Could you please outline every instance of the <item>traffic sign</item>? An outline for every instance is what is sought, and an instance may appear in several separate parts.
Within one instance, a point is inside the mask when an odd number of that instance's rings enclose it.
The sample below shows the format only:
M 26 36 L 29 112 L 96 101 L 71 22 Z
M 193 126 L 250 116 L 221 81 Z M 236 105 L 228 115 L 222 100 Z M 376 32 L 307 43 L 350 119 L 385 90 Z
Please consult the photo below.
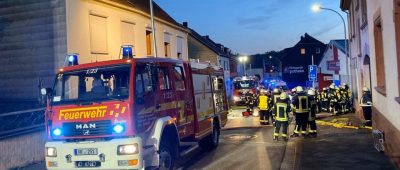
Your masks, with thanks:
M 317 80 L 317 70 L 318 72 L 317 67 L 316 65 L 309 65 L 309 74 L 308 75 L 310 80 L 315 80 L 313 81 Z

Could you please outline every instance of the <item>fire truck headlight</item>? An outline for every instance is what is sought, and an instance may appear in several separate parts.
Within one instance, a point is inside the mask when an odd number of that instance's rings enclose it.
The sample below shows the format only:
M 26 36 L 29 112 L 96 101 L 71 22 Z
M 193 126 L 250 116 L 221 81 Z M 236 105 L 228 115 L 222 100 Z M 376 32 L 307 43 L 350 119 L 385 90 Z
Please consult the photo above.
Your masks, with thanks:
M 54 136 L 59 136 L 63 133 L 62 132 L 60 128 L 55 128 L 57 129 L 54 129 L 52 133 L 53 133 Z
M 116 124 L 115 126 L 114 124 L 113 131 L 118 134 L 122 133 L 125 129 L 123 125 L 121 124 Z
M 234 96 L 233 99 L 235 101 L 239 101 L 240 99 L 240 97 L 236 96 Z
M 117 149 L 118 156 L 119 155 L 126 155 L 137 154 L 139 150 L 138 149 L 138 144 L 131 144 L 127 145 L 119 145 Z
M 55 147 L 46 147 L 46 156 L 49 157 L 57 157 L 57 151 Z

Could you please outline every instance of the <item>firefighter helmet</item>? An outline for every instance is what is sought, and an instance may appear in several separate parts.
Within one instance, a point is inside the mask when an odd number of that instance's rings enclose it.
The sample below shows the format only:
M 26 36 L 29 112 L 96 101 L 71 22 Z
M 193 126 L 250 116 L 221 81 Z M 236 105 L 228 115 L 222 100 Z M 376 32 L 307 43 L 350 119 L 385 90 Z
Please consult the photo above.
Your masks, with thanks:
M 365 92 L 369 92 L 369 88 L 367 87 L 363 87 L 363 91 Z
M 287 95 L 284 91 L 282 94 L 281 92 L 280 99 L 283 100 L 287 99 Z
M 290 91 L 293 93 L 297 92 L 296 91 L 296 88 L 294 88 Z
M 279 93 L 279 89 L 278 88 L 274 88 L 273 91 L 273 93 Z
M 309 94 L 307 95 L 314 96 L 315 95 L 315 91 L 311 89 L 310 90 L 309 89 L 307 93 Z
M 335 85 L 333 84 L 332 84 L 328 87 L 331 89 L 335 89 Z
M 296 92 L 303 92 L 303 87 L 299 86 L 296 87 Z

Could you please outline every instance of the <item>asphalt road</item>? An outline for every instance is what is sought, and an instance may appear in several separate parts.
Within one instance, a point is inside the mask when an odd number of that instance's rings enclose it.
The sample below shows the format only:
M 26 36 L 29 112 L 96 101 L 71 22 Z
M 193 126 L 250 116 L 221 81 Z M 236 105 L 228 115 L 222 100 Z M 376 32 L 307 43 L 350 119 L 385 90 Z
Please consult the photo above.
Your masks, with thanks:
M 253 169 L 280 169 L 281 163 L 284 157 L 285 153 L 286 142 L 280 141 L 276 142 L 272 140 L 273 126 L 260 126 L 258 122 L 258 117 L 249 117 L 245 118 L 240 114 L 244 111 L 243 107 L 238 109 L 233 109 L 230 113 L 228 123 L 221 132 L 219 147 L 212 151 L 204 151 L 199 148 L 196 149 L 185 157 L 177 162 L 176 167 L 178 169 Z M 45 169 L 44 161 L 40 163 L 35 164 L 19 169 L 28 170 L 41 170 Z
M 243 108 L 238 109 L 233 109 L 230 113 L 228 123 L 221 132 L 219 147 L 212 151 L 206 152 L 198 149 L 179 162 L 178 167 L 180 169 L 257 169 L 280 169 L 285 153 L 286 142 L 280 141 L 277 142 L 272 140 L 273 128 L 272 126 L 259 126 L 258 117 L 243 117 L 242 114 Z M 257 111 L 255 111 L 255 115 L 257 116 Z

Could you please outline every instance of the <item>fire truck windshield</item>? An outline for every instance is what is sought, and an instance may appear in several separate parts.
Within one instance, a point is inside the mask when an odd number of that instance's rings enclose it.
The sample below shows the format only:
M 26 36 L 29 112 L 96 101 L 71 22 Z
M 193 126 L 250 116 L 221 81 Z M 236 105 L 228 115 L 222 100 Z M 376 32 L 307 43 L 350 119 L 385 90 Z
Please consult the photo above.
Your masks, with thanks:
M 129 94 L 130 66 L 128 65 L 104 67 L 91 68 L 83 70 L 60 73 L 57 77 L 52 99 L 52 104 L 65 104 L 87 102 L 97 102 L 109 100 L 122 100 L 128 98 Z
M 235 81 L 234 84 L 235 89 L 250 89 L 254 87 L 254 81 L 252 80 L 244 80 L 240 81 Z

